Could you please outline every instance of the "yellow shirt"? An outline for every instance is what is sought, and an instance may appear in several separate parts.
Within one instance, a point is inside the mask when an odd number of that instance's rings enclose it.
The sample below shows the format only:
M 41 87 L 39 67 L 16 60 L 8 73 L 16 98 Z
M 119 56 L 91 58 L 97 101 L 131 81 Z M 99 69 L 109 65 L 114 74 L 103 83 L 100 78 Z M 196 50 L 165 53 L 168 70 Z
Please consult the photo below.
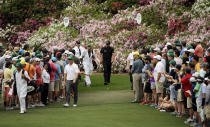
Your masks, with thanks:
M 200 72 L 200 63 L 197 63 L 195 66 L 195 70 L 196 72 Z
M 12 74 L 13 74 L 11 69 L 7 68 L 4 70 L 4 81 L 8 81 L 11 80 L 12 76 Z M 4 87 L 5 85 L 5 87 L 9 87 L 9 85 L 5 83 Z

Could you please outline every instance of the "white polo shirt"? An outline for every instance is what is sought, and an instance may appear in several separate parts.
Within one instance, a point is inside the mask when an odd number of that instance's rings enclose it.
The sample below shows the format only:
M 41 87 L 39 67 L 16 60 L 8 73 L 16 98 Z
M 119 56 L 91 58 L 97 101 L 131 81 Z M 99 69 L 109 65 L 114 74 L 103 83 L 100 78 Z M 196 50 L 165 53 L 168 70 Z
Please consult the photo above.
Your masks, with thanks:
M 158 78 L 158 73 L 161 73 L 165 72 L 164 64 L 160 61 L 156 64 L 154 71 L 154 78 L 156 82 Z M 161 76 L 159 82 L 163 83 L 165 81 L 165 77 L 162 73 Z
M 78 64 L 77 66 L 74 62 L 72 65 L 68 64 L 66 65 L 64 70 L 64 74 L 67 74 L 66 80 L 74 80 L 76 75 L 76 74 L 80 72 L 78 66 Z
M 130 61 L 130 66 L 133 65 L 134 60 L 133 55 L 134 52 L 132 52 L 128 55 L 127 60 L 128 61 Z

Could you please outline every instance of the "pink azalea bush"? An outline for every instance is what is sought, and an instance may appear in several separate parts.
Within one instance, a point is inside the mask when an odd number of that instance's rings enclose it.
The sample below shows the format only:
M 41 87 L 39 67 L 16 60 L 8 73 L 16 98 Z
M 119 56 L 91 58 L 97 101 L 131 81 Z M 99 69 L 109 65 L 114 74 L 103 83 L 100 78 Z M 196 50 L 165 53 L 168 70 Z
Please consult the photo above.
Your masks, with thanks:
M 100 50 L 106 40 L 110 40 L 113 47 L 115 47 L 116 58 L 113 64 L 113 72 L 123 72 L 125 69 L 127 56 L 133 47 L 134 45 L 141 46 L 153 45 L 154 44 L 166 42 L 172 42 L 177 39 L 191 41 L 197 38 L 201 38 L 203 40 L 209 40 L 210 35 L 209 30 L 209 24 L 208 22 L 209 16 L 207 12 L 209 3 L 204 0 L 204 2 L 197 1 L 190 7 L 186 4 L 187 0 L 178 0 L 174 1 L 170 0 L 139 0 L 135 5 L 126 7 L 127 5 L 113 0 L 111 4 L 114 6 L 115 13 L 106 12 L 108 3 L 107 2 L 99 4 L 93 3 L 89 4 L 83 1 L 76 0 L 78 1 L 72 1 L 71 5 L 62 11 L 62 16 L 58 19 L 46 17 L 43 23 L 38 20 L 26 20 L 24 23 L 24 28 L 19 32 L 15 31 L 21 27 L 13 27 L 15 28 L 8 27 L 9 30 L 4 30 L 3 35 L 7 37 L 13 34 L 12 39 L 16 43 L 21 43 L 25 42 L 33 46 L 41 45 L 52 51 L 54 46 L 67 49 L 71 48 L 75 45 L 75 41 L 79 40 L 85 44 L 90 43 L 94 46 L 97 57 L 97 61 L 99 65 L 98 55 L 100 54 Z M 69 17 L 69 24 L 68 28 L 64 28 L 63 19 L 65 17 Z M 139 12 L 142 16 L 142 20 L 141 24 L 137 24 L 136 17 Z M 97 70 L 102 72 L 102 66 L 100 65 Z M 0 38 L 1 36 L 1 29 L 0 31 Z M 40 4 L 36 6 L 42 6 Z

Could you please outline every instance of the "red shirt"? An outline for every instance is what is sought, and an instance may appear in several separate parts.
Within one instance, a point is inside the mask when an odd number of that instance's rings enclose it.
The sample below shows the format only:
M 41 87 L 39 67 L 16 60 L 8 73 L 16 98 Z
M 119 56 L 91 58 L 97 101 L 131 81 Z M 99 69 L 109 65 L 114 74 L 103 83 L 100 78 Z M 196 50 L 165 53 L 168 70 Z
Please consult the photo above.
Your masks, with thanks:
M 36 72 L 36 80 L 37 78 L 36 82 L 38 86 L 42 85 L 43 84 L 41 75 L 42 75 L 41 69 L 39 65 L 37 65 L 35 66 Z
M 195 55 L 196 55 L 201 58 L 203 57 L 203 49 L 201 45 L 202 44 L 198 44 L 195 49 Z
M 186 92 L 186 91 L 190 90 L 191 92 L 191 88 L 192 86 L 190 82 L 190 78 L 193 76 L 190 74 L 187 75 L 183 78 L 181 80 L 182 85 L 185 92 L 185 98 L 186 97 L 192 97 L 187 93 Z
M 49 63 L 51 68 L 50 77 L 50 82 L 54 82 L 55 80 L 55 72 L 58 70 L 54 63 L 50 62 Z

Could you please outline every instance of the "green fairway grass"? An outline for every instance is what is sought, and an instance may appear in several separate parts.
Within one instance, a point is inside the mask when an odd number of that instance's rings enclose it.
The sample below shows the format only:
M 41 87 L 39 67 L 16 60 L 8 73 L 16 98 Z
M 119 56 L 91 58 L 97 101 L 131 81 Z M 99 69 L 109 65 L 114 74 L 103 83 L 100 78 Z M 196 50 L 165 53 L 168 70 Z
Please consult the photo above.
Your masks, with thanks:
M 110 86 L 103 86 L 103 79 L 102 75 L 96 75 L 92 76 L 92 86 L 89 88 L 83 86 L 83 82 L 80 83 L 79 94 L 79 98 L 78 107 L 74 108 L 72 106 L 69 108 L 63 108 L 63 102 L 57 103 L 52 104 L 46 107 L 42 108 L 29 109 L 27 113 L 23 115 L 19 114 L 19 110 L 9 111 L 4 111 L 1 107 L 0 114 L 0 127 L 188 127 L 183 123 L 185 119 L 181 118 L 177 118 L 170 115 L 170 113 L 160 112 L 155 109 L 148 106 L 144 106 L 137 104 L 132 104 L 129 102 L 133 99 L 133 94 L 130 89 L 129 76 L 122 76 L 118 75 L 112 76 L 112 78 Z

